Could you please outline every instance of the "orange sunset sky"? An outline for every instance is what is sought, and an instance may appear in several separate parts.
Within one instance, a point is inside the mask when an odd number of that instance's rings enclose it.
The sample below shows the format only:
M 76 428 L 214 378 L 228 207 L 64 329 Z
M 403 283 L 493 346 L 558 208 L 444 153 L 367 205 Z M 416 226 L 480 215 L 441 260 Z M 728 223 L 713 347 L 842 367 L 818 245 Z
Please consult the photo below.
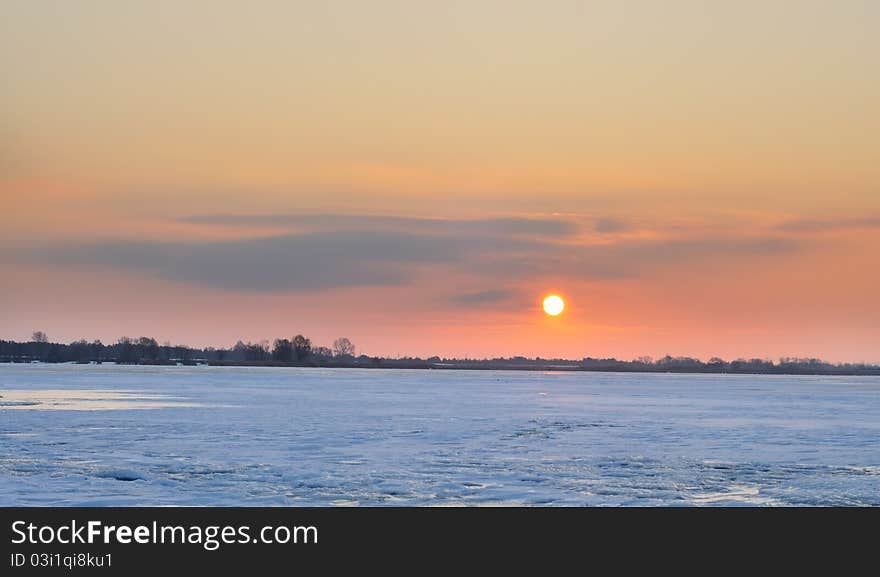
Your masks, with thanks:
M 320 345 L 344 335 L 372 355 L 603 357 L 680 355 L 738 357 L 816 356 L 834 361 L 880 361 L 880 71 L 880 3 L 865 1 L 534 1 L 211 2 L 41 1 L 5 0 L 0 7 L 0 267 L 0 338 L 26 340 L 35 329 L 58 341 L 144 335 L 203 347 L 304 334 Z M 555 319 L 541 313 L 541 299 L 552 291 L 566 298 L 566 311 Z

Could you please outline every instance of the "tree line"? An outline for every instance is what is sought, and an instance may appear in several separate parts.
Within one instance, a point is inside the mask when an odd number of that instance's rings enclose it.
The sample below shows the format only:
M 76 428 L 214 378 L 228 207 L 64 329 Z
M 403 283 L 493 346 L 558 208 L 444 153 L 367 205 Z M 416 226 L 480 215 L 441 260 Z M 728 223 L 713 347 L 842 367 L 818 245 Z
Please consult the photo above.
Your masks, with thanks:
M 0 362 L 62 362 L 93 363 L 114 362 L 124 364 L 178 364 L 256 362 L 273 362 L 289 364 L 301 364 L 351 360 L 355 358 L 356 348 L 348 338 L 342 337 L 335 340 L 331 347 L 313 345 L 310 339 L 300 334 L 291 338 L 276 339 L 270 347 L 269 341 L 251 342 L 237 341 L 231 348 L 196 348 L 183 345 L 161 344 L 153 337 L 121 337 L 115 343 L 105 344 L 99 340 L 88 341 L 83 339 L 67 343 L 50 342 L 45 332 L 35 331 L 30 341 L 24 342 L 0 340 Z
M 111 344 L 104 344 L 99 340 L 78 340 L 67 344 L 50 342 L 45 332 L 36 331 L 29 342 L 0 341 L 0 362 L 54 362 L 144 364 L 187 364 L 284 366 L 288 365 L 344 367 L 433 369 L 535 370 L 757 374 L 880 375 L 880 365 L 864 363 L 830 363 L 814 358 L 783 357 L 775 361 L 760 358 L 725 360 L 715 356 L 704 362 L 697 358 L 667 355 L 657 359 L 645 356 L 628 361 L 611 358 L 586 357 L 580 360 L 533 358 L 520 356 L 485 359 L 428 357 L 408 357 L 386 358 L 356 354 L 356 348 L 348 338 L 342 337 L 335 340 L 330 347 L 313 345 L 312 340 L 300 334 L 293 337 L 255 342 L 238 341 L 230 348 L 197 348 L 167 343 L 160 344 L 152 337 L 122 338 Z

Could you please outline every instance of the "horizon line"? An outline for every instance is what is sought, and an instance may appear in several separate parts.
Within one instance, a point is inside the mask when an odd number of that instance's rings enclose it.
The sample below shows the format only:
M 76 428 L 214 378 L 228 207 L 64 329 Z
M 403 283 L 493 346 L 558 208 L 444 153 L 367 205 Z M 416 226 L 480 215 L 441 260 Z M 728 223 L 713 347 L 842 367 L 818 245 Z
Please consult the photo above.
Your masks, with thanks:
M 729 360 L 719 355 L 712 355 L 706 358 L 688 355 L 673 355 L 667 352 L 661 356 L 645 355 L 638 355 L 629 359 L 613 357 L 596 357 L 585 355 L 579 358 L 531 356 L 520 354 L 512 354 L 505 356 L 462 357 L 433 354 L 425 356 L 406 354 L 393 356 L 385 354 L 369 354 L 359 351 L 353 358 L 365 357 L 384 360 L 427 360 L 437 358 L 443 361 L 474 361 L 478 362 L 509 361 L 520 359 L 531 361 L 556 361 L 574 363 L 581 363 L 588 360 L 656 365 L 658 361 L 665 359 L 684 361 L 696 361 L 710 366 L 715 358 L 726 364 L 743 361 L 749 362 L 760 361 L 765 363 L 800 362 L 814 361 L 823 364 L 835 366 L 857 365 L 873 367 L 880 367 L 880 360 L 843 361 L 814 356 L 782 355 L 772 358 L 765 356 L 738 356 Z M 175 344 L 168 340 L 161 342 L 154 338 L 143 335 L 139 337 L 120 336 L 112 343 L 105 343 L 100 339 L 89 340 L 81 338 L 69 342 L 29 340 L 19 341 L 12 338 L 8 339 L 0 338 L 0 342 L 11 343 L 18 345 L 35 344 L 43 344 L 68 347 L 84 342 L 89 345 L 99 343 L 104 347 L 111 347 L 123 344 L 123 339 L 128 339 L 136 346 L 139 339 L 150 339 L 157 347 L 180 348 L 201 352 L 216 351 L 234 351 L 236 346 L 240 343 L 246 346 L 258 346 L 264 350 L 266 354 L 272 355 L 272 344 L 288 338 L 264 339 L 254 341 L 238 339 L 232 346 L 196 346 L 180 343 Z M 311 351 L 313 342 L 306 337 Z M 319 344 L 316 348 L 331 349 Z

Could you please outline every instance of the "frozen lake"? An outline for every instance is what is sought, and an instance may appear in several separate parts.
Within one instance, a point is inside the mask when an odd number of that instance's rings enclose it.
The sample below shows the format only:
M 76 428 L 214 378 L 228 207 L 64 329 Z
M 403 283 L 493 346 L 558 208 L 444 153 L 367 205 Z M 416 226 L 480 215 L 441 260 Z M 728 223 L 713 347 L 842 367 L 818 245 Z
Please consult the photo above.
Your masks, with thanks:
M 880 377 L 835 377 L 264 368 L 170 367 L 0 364 L 0 505 L 744 505 L 880 505 Z

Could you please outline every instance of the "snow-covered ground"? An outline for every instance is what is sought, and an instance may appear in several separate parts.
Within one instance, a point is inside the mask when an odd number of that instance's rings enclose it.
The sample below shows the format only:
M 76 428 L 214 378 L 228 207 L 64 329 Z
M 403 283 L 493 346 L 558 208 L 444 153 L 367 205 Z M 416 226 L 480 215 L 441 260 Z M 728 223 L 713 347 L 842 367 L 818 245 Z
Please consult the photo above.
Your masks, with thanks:
M 33 365 L 1 365 L 0 370 L 0 505 L 520 505 L 880 505 L 880 378 L 461 371 Z

